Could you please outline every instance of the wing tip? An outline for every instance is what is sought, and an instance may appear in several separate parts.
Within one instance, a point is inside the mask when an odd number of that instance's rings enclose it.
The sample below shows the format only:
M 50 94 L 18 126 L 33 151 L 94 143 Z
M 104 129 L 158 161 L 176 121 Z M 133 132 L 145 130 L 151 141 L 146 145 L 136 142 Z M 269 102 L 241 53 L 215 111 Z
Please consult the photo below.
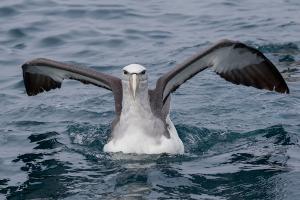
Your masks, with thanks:
M 278 86 L 274 87 L 274 90 L 272 91 L 275 91 L 279 93 L 285 94 L 289 94 L 290 92 L 289 88 L 288 87 L 285 82 L 284 83 Z
M 290 91 L 285 81 L 278 70 L 272 62 L 261 52 L 257 49 L 253 47 L 247 45 L 241 42 L 227 39 L 222 39 L 215 45 L 218 47 L 230 46 L 232 45 L 234 49 L 239 48 L 244 48 L 260 57 L 264 60 L 264 64 L 269 68 L 267 69 L 271 71 L 269 72 L 275 77 L 273 81 L 274 86 L 272 87 L 263 87 L 256 85 L 247 84 L 243 83 L 239 83 L 238 80 L 234 80 L 230 77 L 227 77 L 227 75 L 222 73 L 216 73 L 226 80 L 238 85 L 242 84 L 246 86 L 253 86 L 258 89 L 264 89 L 281 93 L 289 94 L 291 92 Z
M 23 79 L 25 88 L 28 96 L 34 96 L 45 91 L 49 91 L 53 89 L 61 88 L 62 83 L 60 82 L 58 82 L 49 77 L 38 74 L 32 74 L 28 72 L 24 71 L 23 72 Z

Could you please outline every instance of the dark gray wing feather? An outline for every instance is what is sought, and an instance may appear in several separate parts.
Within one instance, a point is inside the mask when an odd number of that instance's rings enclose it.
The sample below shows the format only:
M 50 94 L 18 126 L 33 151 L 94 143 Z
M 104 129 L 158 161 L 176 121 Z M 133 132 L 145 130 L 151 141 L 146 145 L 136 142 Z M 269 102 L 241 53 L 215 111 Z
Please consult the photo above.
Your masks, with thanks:
M 60 88 L 62 83 L 64 79 L 70 79 L 77 80 L 85 84 L 92 84 L 112 91 L 114 95 L 116 112 L 120 115 L 122 103 L 122 88 L 121 81 L 119 78 L 93 70 L 89 68 L 85 67 L 81 67 L 52 60 L 48 59 L 40 58 L 29 61 L 22 65 L 23 73 L 24 84 L 28 95 L 31 96 L 35 95 L 39 93 L 53 89 Z
M 259 89 L 265 89 L 282 93 L 290 93 L 287 85 L 280 73 L 272 63 L 258 50 L 239 42 L 227 40 L 223 40 L 204 51 L 195 55 L 159 78 L 157 82 L 154 92 L 156 100 L 161 99 L 162 103 L 156 103 L 162 106 L 169 95 L 179 87 L 183 83 L 198 73 L 207 68 L 211 68 L 218 74 L 226 80 L 236 84 L 240 84 L 255 87 Z

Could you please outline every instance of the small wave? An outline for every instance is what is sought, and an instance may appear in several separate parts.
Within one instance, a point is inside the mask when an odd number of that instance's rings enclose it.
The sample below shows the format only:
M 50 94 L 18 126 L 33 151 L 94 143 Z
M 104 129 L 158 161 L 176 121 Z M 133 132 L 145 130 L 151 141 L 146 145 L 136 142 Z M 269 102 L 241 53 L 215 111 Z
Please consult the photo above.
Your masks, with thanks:
M 19 155 L 15 160 L 14 158 L 13 162 L 17 162 L 21 161 L 25 163 L 29 162 L 33 162 L 39 160 L 41 160 L 43 158 L 45 154 L 41 153 L 27 153 L 25 154 Z
M 48 133 L 36 134 L 31 135 L 27 138 L 31 141 L 29 142 L 39 142 L 49 138 L 51 138 L 55 136 L 60 135 L 56 132 L 46 132 Z
M 54 136 L 60 135 L 56 132 L 45 132 L 47 133 L 35 134 L 31 135 L 27 138 L 29 139 L 31 143 L 35 143 L 38 145 L 33 149 L 53 149 L 64 146 L 62 143 L 58 142 L 57 138 Z
M 11 7 L 1 7 L 0 10 L 0 17 L 9 17 L 17 15 L 19 12 L 15 9 Z
M 278 60 L 280 61 L 278 62 L 294 62 L 295 60 L 294 56 L 293 56 L 289 54 L 285 55 L 280 56 Z
M 19 28 L 12 28 L 14 29 L 10 29 L 8 32 L 9 35 L 15 38 L 22 38 L 27 36 L 25 32 L 23 32 L 25 31 Z
M 99 38 L 97 39 L 92 39 L 88 41 L 84 41 L 86 42 L 86 45 L 93 46 L 97 46 L 97 47 L 101 46 L 104 47 L 102 46 L 109 47 L 117 47 L 124 46 L 126 44 L 125 40 L 121 39 L 113 38 L 115 39 L 100 40 Z
M 25 49 L 26 47 L 25 43 L 21 43 L 14 45 L 14 47 L 12 48 L 17 49 Z
M 63 41 L 60 37 L 52 36 L 48 36 L 50 37 L 46 37 L 41 40 L 40 39 L 39 45 L 42 47 L 50 47 L 63 45 L 65 43 L 64 40 Z
M 8 184 L 9 179 L 0 179 L 0 186 L 5 186 Z M 1 187 L 0 188 L 1 190 Z
M 220 4 L 230 7 L 235 7 L 240 5 L 236 2 L 230 1 L 225 1 L 227 2 L 223 2 Z
M 76 57 L 82 57 L 86 58 L 98 55 L 98 53 L 92 50 L 86 49 L 82 49 L 84 50 L 81 50 L 75 53 Z
M 72 18 L 81 18 L 86 16 L 87 12 L 86 10 L 82 9 L 67 9 L 69 10 L 65 10 L 63 13 L 65 17 L 66 16 Z
M 279 25 L 280 28 L 288 28 L 292 26 L 299 26 L 299 23 L 298 23 L 294 21 L 289 21 L 289 22 Z
M 274 162 L 284 164 L 287 159 L 287 155 L 281 155 L 284 157 L 280 158 L 276 154 L 282 150 L 279 149 L 284 149 L 288 145 L 294 145 L 298 142 L 296 138 L 291 136 L 285 129 L 282 125 L 277 125 L 253 131 L 241 133 L 233 132 L 230 131 L 212 130 L 190 126 L 182 125 L 177 125 L 176 127 L 181 138 L 185 146 L 185 152 L 198 155 L 209 155 L 212 153 L 215 155 L 223 154 L 227 152 L 235 152 L 232 156 L 232 160 L 238 160 L 234 158 L 241 158 L 241 162 L 243 159 L 243 157 L 247 157 L 248 154 L 253 157 L 253 165 L 255 162 L 259 163 L 262 159 L 268 160 L 268 159 L 272 160 L 270 164 Z M 251 151 L 252 146 L 256 148 L 256 152 L 259 149 L 265 149 L 265 153 L 269 151 L 270 154 L 256 155 L 255 158 Z M 277 149 L 273 149 L 275 145 Z
M 67 131 L 72 141 L 72 143 L 86 146 L 95 148 L 103 150 L 102 149 L 104 145 L 105 145 L 110 133 L 110 125 L 104 125 L 96 126 L 86 123 L 82 124 L 76 124 L 68 126 Z
M 294 43 L 290 42 L 289 43 L 277 44 L 276 43 L 272 44 L 259 45 L 257 49 L 265 53 L 284 53 L 288 52 L 289 53 L 296 52 L 300 52 L 299 49 L 298 45 Z
M 200 128 L 192 126 L 182 125 L 176 125 L 176 128 L 185 146 L 185 150 L 187 153 L 202 154 L 207 151 L 215 145 L 221 142 L 231 142 L 238 139 L 242 137 L 242 135 L 238 133 L 226 131 L 216 130 L 211 130 L 204 128 Z
M 57 199 L 64 195 L 68 195 L 66 184 L 72 182 L 76 180 L 81 180 L 84 178 L 80 177 L 65 176 L 70 169 L 69 164 L 65 162 L 55 159 L 45 159 L 39 154 L 26 154 L 19 156 L 15 162 L 22 161 L 24 162 L 24 166 L 21 167 L 21 170 L 28 173 L 28 179 L 20 185 L 6 187 L 2 191 L 0 187 L 0 193 L 5 193 L 8 199 L 23 198 L 27 199 L 34 198 L 47 198 L 51 197 Z
M 11 123 L 16 125 L 17 126 L 26 126 L 24 127 L 31 126 L 37 126 L 47 124 L 47 122 L 35 121 L 30 121 L 27 120 L 23 121 L 19 121 L 11 122 Z
M 127 17 L 133 17 L 138 18 L 140 19 L 146 17 L 137 13 L 134 9 L 122 8 L 100 8 L 102 9 L 97 9 L 93 11 L 90 12 L 89 15 L 94 18 L 101 19 L 123 19 Z
M 55 138 L 52 139 L 44 140 L 36 143 L 39 144 L 35 147 L 33 148 L 36 149 L 56 149 L 56 148 L 64 146 L 62 143 L 58 142 L 59 141 Z
M 169 38 L 173 35 L 170 32 L 158 30 L 145 31 L 133 29 L 127 29 L 124 31 L 128 36 L 133 37 L 139 38 L 142 37 L 146 37 L 154 39 L 164 39 Z

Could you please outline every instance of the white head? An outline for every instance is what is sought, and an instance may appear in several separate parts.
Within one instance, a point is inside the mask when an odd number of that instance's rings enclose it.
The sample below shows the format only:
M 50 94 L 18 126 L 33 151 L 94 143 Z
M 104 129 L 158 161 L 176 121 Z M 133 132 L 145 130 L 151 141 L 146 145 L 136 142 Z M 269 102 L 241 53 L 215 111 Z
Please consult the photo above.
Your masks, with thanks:
M 123 81 L 129 81 L 129 87 L 133 97 L 135 100 L 137 90 L 140 88 L 140 84 L 142 83 L 146 83 L 142 85 L 147 85 L 147 81 L 148 79 L 146 71 L 146 68 L 141 65 L 137 64 L 132 64 L 125 66 L 123 69 Z

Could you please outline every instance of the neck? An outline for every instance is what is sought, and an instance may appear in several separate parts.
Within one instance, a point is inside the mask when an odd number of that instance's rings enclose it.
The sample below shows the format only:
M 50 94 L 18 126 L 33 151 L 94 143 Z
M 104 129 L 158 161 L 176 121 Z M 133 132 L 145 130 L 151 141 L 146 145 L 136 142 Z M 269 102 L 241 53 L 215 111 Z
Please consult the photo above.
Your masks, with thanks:
M 135 112 L 136 114 L 141 113 L 147 112 L 151 112 L 149 98 L 148 90 L 148 86 L 147 81 L 141 82 L 140 83 L 138 88 L 137 89 L 135 98 L 134 99 L 133 95 L 130 90 L 128 82 L 122 81 L 123 89 L 123 95 L 122 108 L 122 112 Z M 143 111 L 145 112 L 140 112 Z

